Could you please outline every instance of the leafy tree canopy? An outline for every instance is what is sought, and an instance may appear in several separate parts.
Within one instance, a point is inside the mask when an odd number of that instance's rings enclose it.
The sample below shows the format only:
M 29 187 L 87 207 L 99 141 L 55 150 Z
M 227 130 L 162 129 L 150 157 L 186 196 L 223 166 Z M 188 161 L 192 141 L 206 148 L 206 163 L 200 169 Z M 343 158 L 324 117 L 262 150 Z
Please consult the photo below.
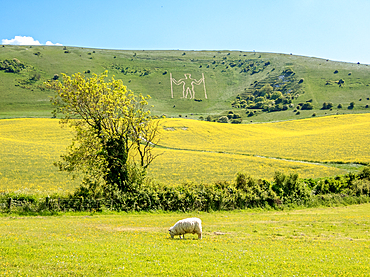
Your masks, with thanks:
M 54 114 L 61 113 L 61 123 L 70 126 L 74 132 L 74 139 L 67 151 L 56 164 L 61 171 L 76 171 L 84 174 L 83 186 L 88 186 L 90 190 L 98 191 L 107 194 L 117 191 L 126 192 L 132 190 L 136 184 L 138 172 L 140 176 L 145 176 L 145 170 L 155 157 L 152 151 L 157 141 L 158 127 L 158 120 L 153 120 L 147 107 L 149 96 L 136 95 L 123 84 L 122 80 L 115 80 L 114 76 L 106 82 L 108 71 L 99 75 L 93 74 L 90 79 L 79 73 L 68 76 L 62 73 L 63 81 L 55 80 L 45 84 L 47 88 L 55 91 L 55 96 L 51 99 L 55 107 Z

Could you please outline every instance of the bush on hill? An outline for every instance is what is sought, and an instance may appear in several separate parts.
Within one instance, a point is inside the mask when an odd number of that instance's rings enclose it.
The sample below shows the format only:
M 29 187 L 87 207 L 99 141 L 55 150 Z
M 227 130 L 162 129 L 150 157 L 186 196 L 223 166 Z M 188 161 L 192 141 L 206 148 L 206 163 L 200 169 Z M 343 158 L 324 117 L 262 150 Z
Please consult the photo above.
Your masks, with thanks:
M 222 116 L 218 118 L 217 122 L 222 123 L 228 123 L 229 121 L 227 116 Z
M 307 102 L 303 104 L 301 108 L 301 110 L 312 110 L 313 109 L 313 105 L 309 102 Z
M 2 70 L 9 73 L 18 73 L 26 67 L 26 65 L 18 60 L 18 59 L 15 58 L 11 60 L 7 59 L 2 61 L 0 61 L 0 70 Z

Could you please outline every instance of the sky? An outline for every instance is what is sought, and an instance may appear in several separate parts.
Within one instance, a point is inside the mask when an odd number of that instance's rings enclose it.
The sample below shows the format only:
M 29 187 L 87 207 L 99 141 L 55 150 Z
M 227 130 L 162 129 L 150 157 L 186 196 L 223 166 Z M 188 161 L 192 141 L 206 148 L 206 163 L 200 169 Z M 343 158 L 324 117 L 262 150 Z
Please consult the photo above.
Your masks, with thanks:
M 370 0 L 257 0 L 182 0 L 104 0 L 65 0 L 61 1 L 33 0 L 0 0 L 1 22 L 0 27 L 0 44 L 51 45 L 59 45 L 111 49 L 134 50 L 231 50 L 282 53 L 322 58 L 339 61 L 370 64 Z

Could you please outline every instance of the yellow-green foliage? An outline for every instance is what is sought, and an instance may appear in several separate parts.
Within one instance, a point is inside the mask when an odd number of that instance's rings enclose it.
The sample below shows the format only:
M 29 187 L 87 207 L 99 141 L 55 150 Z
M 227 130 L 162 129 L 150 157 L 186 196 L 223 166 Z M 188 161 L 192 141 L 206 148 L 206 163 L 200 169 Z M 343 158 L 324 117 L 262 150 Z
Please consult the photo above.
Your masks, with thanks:
M 244 125 L 223 124 L 183 119 L 165 119 L 162 124 L 163 128 L 161 144 L 172 148 L 210 151 L 256 155 L 279 158 L 309 161 L 330 162 L 347 162 L 370 163 L 370 152 L 368 146 L 370 142 L 370 114 L 354 114 L 350 115 L 341 115 L 282 122 Z
M 79 216 L 37 217 L 0 217 L 0 271 L 3 276 L 198 276 L 369 276 L 370 250 L 369 246 L 370 204 L 364 204 L 345 207 L 310 209 L 291 211 L 263 211 L 249 210 L 229 212 L 197 213 L 184 214 L 168 213 L 94 215 L 84 214 Z M 170 238 L 168 230 L 177 220 L 194 216 L 201 218 L 203 227 L 203 240 L 197 240 L 196 235 L 188 234 L 184 240 Z

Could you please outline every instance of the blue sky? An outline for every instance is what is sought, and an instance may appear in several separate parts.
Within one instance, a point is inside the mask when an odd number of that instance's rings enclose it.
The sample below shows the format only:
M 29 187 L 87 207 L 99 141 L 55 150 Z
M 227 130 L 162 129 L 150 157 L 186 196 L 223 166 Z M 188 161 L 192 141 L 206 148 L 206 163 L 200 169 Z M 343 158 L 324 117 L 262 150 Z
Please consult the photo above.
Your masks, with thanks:
M 185 1 L 167 0 L 143 0 L 119 1 L 112 0 L 100 1 L 90 0 L 58 1 L 0 0 L 1 13 L 0 40 L 2 44 L 36 43 L 111 49 L 156 50 L 168 49 L 195 50 L 236 50 L 281 53 L 292 53 L 298 55 L 317 57 L 339 61 L 356 62 L 370 64 L 370 0 L 337 1 L 325 0 L 258 0 L 229 0 L 225 1 L 209 0 L 189 0 Z

